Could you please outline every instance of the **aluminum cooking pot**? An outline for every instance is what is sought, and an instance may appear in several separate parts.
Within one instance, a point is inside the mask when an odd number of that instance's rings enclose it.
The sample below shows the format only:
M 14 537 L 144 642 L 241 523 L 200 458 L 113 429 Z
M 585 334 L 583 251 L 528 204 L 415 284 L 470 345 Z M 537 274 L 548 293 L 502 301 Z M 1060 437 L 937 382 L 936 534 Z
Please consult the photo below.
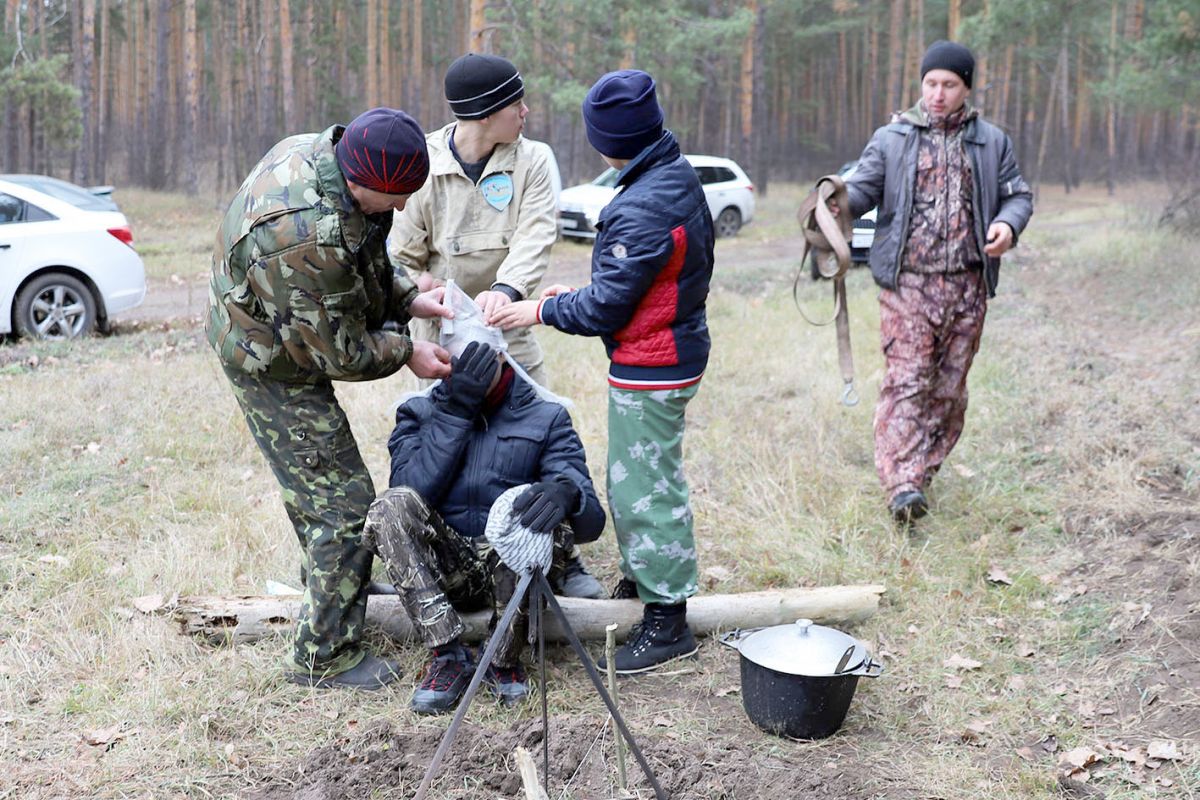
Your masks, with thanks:
M 840 727 L 847 713 L 860 676 L 876 677 L 882 673 L 882 664 L 873 660 L 864 645 L 856 639 L 838 630 L 814 624 L 810 619 L 800 619 L 795 624 L 774 626 L 751 632 L 734 631 L 720 640 L 740 652 L 742 703 L 750 720 L 767 732 L 802 739 L 817 739 L 830 736 Z

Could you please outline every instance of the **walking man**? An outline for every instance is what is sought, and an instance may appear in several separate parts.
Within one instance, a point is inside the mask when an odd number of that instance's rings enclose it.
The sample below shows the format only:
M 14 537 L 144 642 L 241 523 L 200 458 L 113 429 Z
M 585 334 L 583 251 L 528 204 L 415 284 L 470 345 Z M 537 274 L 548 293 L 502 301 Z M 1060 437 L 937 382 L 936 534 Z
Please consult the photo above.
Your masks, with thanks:
M 384 248 L 393 215 L 425 181 L 429 165 L 423 131 L 405 112 L 378 107 L 357 117 L 349 126 L 284 138 L 255 166 L 235 196 L 217 232 L 206 329 L 254 437 L 282 488 L 282 498 L 302 549 L 303 596 L 287 678 L 303 685 L 377 689 L 396 678 L 396 664 L 365 653 L 360 644 L 373 553 L 361 545 L 363 525 L 375 492 L 344 413 L 335 396 L 331 381 L 384 379 L 406 365 L 421 378 L 449 375 L 449 354 L 440 347 L 383 329 L 386 322 L 451 314 L 441 306 L 442 289 L 421 294 L 406 276 L 395 274 Z
M 924 515 L 929 510 L 925 490 L 962 433 L 967 402 L 967 374 L 979 346 L 988 298 L 995 295 L 1001 256 L 1014 246 L 1032 215 L 1032 193 L 1019 171 L 1009 136 L 982 119 L 968 101 L 976 62 L 970 50 L 961 44 L 939 40 L 929 47 L 921 63 L 922 100 L 874 133 L 847 185 L 851 214 L 856 217 L 878 205 L 878 219 L 869 261 L 873 276 L 880 288 L 881 338 L 886 367 L 874 421 L 876 468 L 894 518 L 905 524 Z

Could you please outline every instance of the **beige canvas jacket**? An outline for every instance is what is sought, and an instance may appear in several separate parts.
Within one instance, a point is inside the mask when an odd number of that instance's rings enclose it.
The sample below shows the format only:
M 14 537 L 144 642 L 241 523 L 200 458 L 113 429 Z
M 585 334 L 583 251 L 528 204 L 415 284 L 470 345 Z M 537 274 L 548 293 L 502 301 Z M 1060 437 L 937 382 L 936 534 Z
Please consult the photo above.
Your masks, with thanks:
M 484 171 L 481 184 L 498 171 L 510 175 L 513 186 L 512 200 L 501 210 L 489 204 L 478 186 L 471 184 L 450 149 L 449 140 L 455 123 L 427 135 L 430 160 L 430 177 L 401 212 L 396 212 L 387 248 L 394 263 L 413 271 L 428 270 L 436 279 L 452 278 L 472 297 L 499 282 L 511 286 L 527 298 L 533 297 L 549 264 L 550 249 L 557 236 L 556 204 L 545 155 L 529 145 L 522 136 L 516 143 L 497 145 Z

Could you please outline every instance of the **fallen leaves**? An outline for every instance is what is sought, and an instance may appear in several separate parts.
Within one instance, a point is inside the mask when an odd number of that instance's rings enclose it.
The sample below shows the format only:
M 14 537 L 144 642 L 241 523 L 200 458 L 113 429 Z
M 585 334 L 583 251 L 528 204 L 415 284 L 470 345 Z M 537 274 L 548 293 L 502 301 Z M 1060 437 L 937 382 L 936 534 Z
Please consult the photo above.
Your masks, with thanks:
M 134 598 L 131 602 L 133 606 L 140 612 L 148 615 L 160 611 L 172 608 L 178 604 L 178 594 L 173 595 L 170 599 L 165 599 L 163 594 L 158 593 L 155 593 Z
M 1104 774 L 1104 768 L 1115 762 L 1125 762 L 1135 771 L 1128 778 L 1135 783 L 1141 784 L 1149 779 L 1144 770 L 1156 770 L 1166 762 L 1182 762 L 1184 758 L 1177 743 L 1171 740 L 1154 740 L 1144 747 L 1130 747 L 1120 742 L 1103 742 L 1091 747 L 1081 746 L 1062 752 L 1057 761 L 1060 780 L 1074 781 L 1081 784 Z M 1016 754 L 1028 761 L 1033 753 L 1032 748 L 1019 748 Z M 1172 782 L 1169 778 L 1158 777 L 1155 781 L 1164 786 L 1170 786 Z
M 979 669 L 983 666 L 982 662 L 956 654 L 955 654 L 943 661 L 943 666 L 948 669 L 959 671 L 970 671 Z
M 1005 571 L 996 565 L 991 565 L 986 579 L 990 583 L 1001 585 L 1012 585 L 1013 581 Z
M 110 750 L 119 741 L 139 733 L 138 729 L 122 730 L 125 723 L 116 723 L 116 724 L 84 733 L 81 737 L 81 741 L 85 744 L 92 747 L 102 747 L 106 751 Z

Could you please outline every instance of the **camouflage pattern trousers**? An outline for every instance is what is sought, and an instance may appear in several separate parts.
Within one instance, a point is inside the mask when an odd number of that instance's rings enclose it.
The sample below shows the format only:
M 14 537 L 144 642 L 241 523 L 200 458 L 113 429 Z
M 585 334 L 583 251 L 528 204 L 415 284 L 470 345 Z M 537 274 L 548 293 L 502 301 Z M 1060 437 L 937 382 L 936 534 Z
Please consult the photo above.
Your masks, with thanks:
M 699 383 L 680 389 L 658 390 L 628 390 L 609 387 L 607 495 L 620 553 L 620 568 L 624 576 L 636 583 L 639 597 L 645 603 L 680 604 L 697 591 L 697 564 L 688 487 L 683 470 L 683 442 L 686 406 L 698 391 Z
M 492 629 L 515 594 L 519 576 L 505 565 L 485 537 L 467 538 L 449 527 L 415 490 L 402 486 L 388 489 L 371 506 L 365 529 L 366 542 L 380 555 L 417 634 L 430 650 L 459 638 L 466 630 L 459 613 L 492 608 Z M 518 610 L 512 625 L 502 633 L 492 663 L 502 667 L 517 665 L 528 631 L 528 603 Z M 573 545 L 573 535 L 568 525 L 560 525 L 554 534 L 553 562 L 549 578 L 560 572 Z
M 925 489 L 962 434 L 968 398 L 967 375 L 980 343 L 988 296 L 980 270 L 953 273 L 923 274 L 901 271 L 897 289 L 880 292 L 881 339 L 886 365 L 874 422 L 875 460 L 878 476 L 889 499 L 902 492 Z
M 225 368 L 250 430 L 281 487 L 284 506 L 293 525 L 302 550 L 301 576 L 305 591 L 294 635 L 293 669 L 331 675 L 355 667 L 365 655 L 360 645 L 366 604 L 366 589 L 371 570 L 373 553 L 362 545 L 362 532 L 366 514 L 375 495 L 370 475 L 361 457 L 347 419 L 334 394 L 332 383 L 292 384 L 256 378 L 234 368 Z

